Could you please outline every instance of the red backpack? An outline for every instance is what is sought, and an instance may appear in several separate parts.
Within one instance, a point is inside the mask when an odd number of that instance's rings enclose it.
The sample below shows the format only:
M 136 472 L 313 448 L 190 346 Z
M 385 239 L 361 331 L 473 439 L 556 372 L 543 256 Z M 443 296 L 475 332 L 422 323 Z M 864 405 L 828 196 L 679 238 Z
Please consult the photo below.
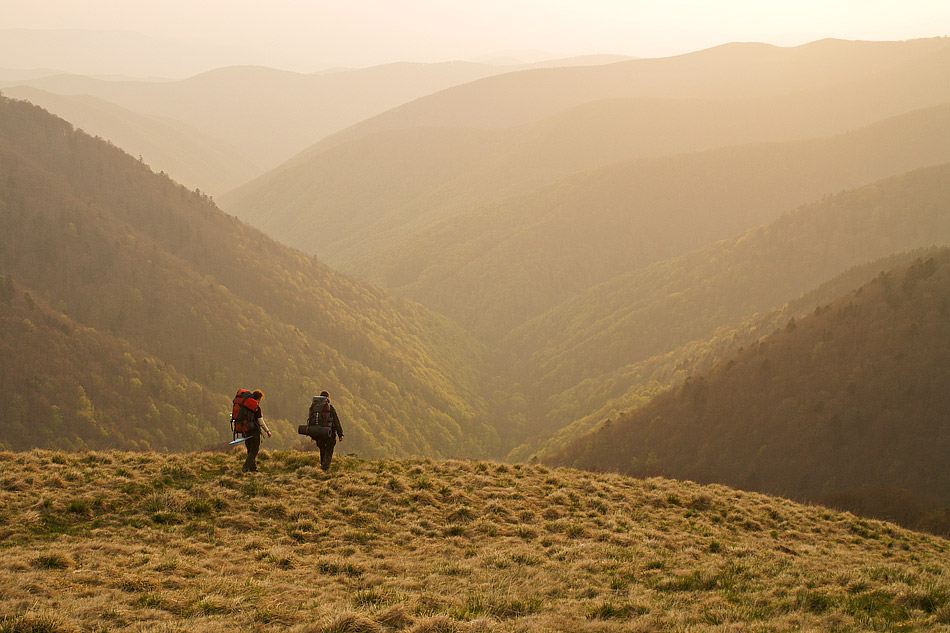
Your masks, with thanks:
M 232 431 L 235 437 L 239 435 L 245 436 L 257 430 L 256 413 L 259 408 L 259 404 L 252 396 L 252 392 L 245 389 L 239 389 L 233 400 L 231 423 Z

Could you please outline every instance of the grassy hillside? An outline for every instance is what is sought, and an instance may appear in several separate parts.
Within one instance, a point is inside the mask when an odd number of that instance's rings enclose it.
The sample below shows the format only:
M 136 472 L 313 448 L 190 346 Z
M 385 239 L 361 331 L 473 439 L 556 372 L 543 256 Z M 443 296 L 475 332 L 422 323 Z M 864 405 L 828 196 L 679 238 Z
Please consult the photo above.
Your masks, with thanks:
M 224 412 L 237 387 L 262 388 L 267 395 L 264 412 L 274 420 L 280 443 L 289 444 L 313 394 L 328 388 L 343 418 L 349 449 L 369 454 L 468 455 L 485 451 L 495 440 L 480 414 L 483 407 L 473 389 L 480 366 L 480 349 L 448 320 L 335 272 L 296 251 L 283 247 L 218 210 L 208 198 L 190 192 L 106 143 L 72 129 L 69 124 L 23 102 L 1 100 L 0 109 L 0 231 L 0 272 L 76 323 L 124 341 L 215 393 Z M 52 372 L 56 357 L 34 359 L 37 375 Z M 49 410 L 26 411 L 27 424 L 41 424 Z M 183 447 L 204 448 L 203 435 L 189 438 Z M 227 430 L 218 420 L 203 419 L 204 429 Z M 74 378 L 82 384 L 97 380 L 91 369 Z M 179 421 L 163 416 L 162 423 L 170 428 Z M 6 431 L 14 421 L 5 416 L 0 425 Z M 184 416 L 198 412 L 178 410 Z
M 709 371 L 692 376 L 679 388 L 661 395 L 641 410 L 618 419 L 566 449 L 555 461 L 588 467 L 643 474 L 658 473 L 703 481 L 716 481 L 762 491 L 827 502 L 950 533 L 950 476 L 944 460 L 950 445 L 947 415 L 950 386 L 950 250 L 882 275 L 869 284 L 802 319 L 790 321 L 786 327 Z
M 497 340 L 522 323 L 603 281 L 687 252 L 775 218 L 784 211 L 831 193 L 925 165 L 950 161 L 950 104 L 896 117 L 856 131 L 829 138 L 791 143 L 750 145 L 668 157 L 630 161 L 565 178 L 550 186 L 462 214 L 427 228 L 377 254 L 358 267 L 358 274 L 453 318 L 479 336 Z
M 262 171 L 261 166 L 225 141 L 217 139 L 172 119 L 138 114 L 98 98 L 82 95 L 60 95 L 27 87 L 4 88 L 2 93 L 11 98 L 27 100 L 68 121 L 91 135 L 102 137 L 133 156 L 139 157 L 156 171 L 165 171 L 176 181 L 192 189 L 197 188 L 212 194 L 221 193 L 246 182 Z
M 685 630 L 698 631 L 933 631 L 950 624 L 950 571 L 947 541 L 888 524 L 718 486 L 484 462 L 372 461 L 342 458 L 328 476 L 320 471 L 314 453 L 267 453 L 257 475 L 240 476 L 238 455 L 229 452 L 165 456 L 145 453 L 1 453 L 0 503 L 0 631 L 148 630 L 173 628 L 184 631 L 242 630 L 307 632 L 628 631 Z
M 376 128 L 374 118 L 321 142 L 272 171 L 221 198 L 225 208 L 284 242 L 344 268 L 431 223 L 467 209 L 544 185 L 568 174 L 634 158 L 695 151 L 754 142 L 799 140 L 840 133 L 916 109 L 950 101 L 950 92 L 939 79 L 950 73 L 950 47 L 945 52 L 908 62 L 898 76 L 844 79 L 826 86 L 822 73 L 812 73 L 812 83 L 793 82 L 779 94 L 752 90 L 757 73 L 741 79 L 751 85 L 726 95 L 709 95 L 703 81 L 678 93 L 656 89 L 638 89 L 638 75 L 620 73 L 625 64 L 615 64 L 606 69 L 566 69 L 579 85 L 557 84 L 573 100 L 560 111 L 548 112 L 545 98 L 526 99 L 529 104 L 542 103 L 546 112 L 497 128 L 463 116 L 453 125 L 439 126 L 439 118 L 471 107 L 467 101 L 440 103 L 441 93 L 406 106 L 421 109 L 420 116 L 399 119 L 400 108 L 388 114 L 394 121 Z M 617 86 L 629 86 L 629 93 L 586 91 L 582 88 L 584 73 L 603 73 L 618 72 Z M 460 89 L 465 97 L 477 101 L 493 94 L 491 80 Z M 707 60 L 699 54 L 678 61 L 701 66 L 734 62 L 729 56 Z M 511 79 L 532 87 L 531 73 L 514 73 Z M 805 56 L 805 50 L 791 49 L 789 57 Z M 318 242 L 305 237 L 318 232 L 324 237 Z M 496 103 L 485 110 L 494 113 L 504 109 Z M 662 60 L 641 60 L 651 65 Z M 826 63 L 834 65 L 832 52 Z

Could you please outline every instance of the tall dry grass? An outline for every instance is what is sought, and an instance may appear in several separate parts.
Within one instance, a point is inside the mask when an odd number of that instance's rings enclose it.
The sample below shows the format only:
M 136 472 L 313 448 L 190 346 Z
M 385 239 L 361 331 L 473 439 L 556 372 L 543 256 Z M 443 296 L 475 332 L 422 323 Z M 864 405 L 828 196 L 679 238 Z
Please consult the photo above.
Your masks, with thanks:
M 934 631 L 950 627 L 950 542 L 849 515 L 722 487 L 485 462 L 338 459 L 330 473 L 322 473 L 314 453 L 281 452 L 262 455 L 260 474 L 240 474 L 241 453 L 170 454 L 34 452 L 0 454 L 0 631 L 289 631 L 293 633 L 543 631 Z

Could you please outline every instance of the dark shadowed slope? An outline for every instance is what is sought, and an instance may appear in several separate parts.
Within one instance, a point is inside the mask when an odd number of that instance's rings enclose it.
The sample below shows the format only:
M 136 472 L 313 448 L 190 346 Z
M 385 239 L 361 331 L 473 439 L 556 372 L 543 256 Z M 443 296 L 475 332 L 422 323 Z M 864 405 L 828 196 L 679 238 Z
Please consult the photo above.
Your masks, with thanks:
M 670 351 L 627 364 L 601 375 L 598 370 L 568 389 L 542 399 L 544 404 L 534 407 L 534 411 L 544 411 L 543 422 L 535 425 L 542 433 L 508 453 L 510 459 L 544 458 L 559 451 L 582 435 L 589 433 L 605 421 L 642 407 L 663 390 L 681 384 L 688 376 L 705 371 L 717 363 L 727 361 L 737 353 L 795 319 L 801 318 L 869 282 L 883 272 L 932 255 L 940 248 L 932 247 L 903 251 L 865 263 L 855 265 L 828 281 L 773 310 L 755 312 L 741 321 L 718 326 L 709 337 L 690 341 Z M 564 420 L 574 421 L 563 427 Z
M 479 366 L 479 349 L 457 328 L 422 308 L 332 271 L 316 261 L 280 245 L 217 209 L 212 202 L 161 176 L 114 147 L 75 130 L 68 124 L 29 104 L 0 99 L 0 197 L 0 272 L 80 325 L 98 330 L 171 366 L 192 381 L 222 396 L 220 406 L 227 411 L 228 396 L 239 387 L 261 387 L 267 395 L 265 407 L 283 444 L 296 440 L 295 429 L 312 395 L 325 387 L 332 393 L 347 426 L 347 449 L 370 454 L 476 454 L 487 449 L 493 436 L 480 417 L 480 396 L 471 392 Z M 178 399 L 171 402 L 183 417 L 201 414 Z M 201 419 L 202 428 L 225 434 L 218 419 Z M 24 411 L 39 424 L 50 415 L 48 410 Z M 173 428 L 178 419 L 162 417 L 161 424 Z M 76 379 L 81 385 L 96 376 L 80 375 Z
M 795 322 L 705 373 L 691 377 L 679 388 L 664 394 L 637 412 L 614 421 L 565 450 L 556 460 L 589 468 L 642 474 L 661 473 L 701 481 L 715 481 L 796 497 L 829 502 L 926 527 L 950 531 L 950 469 L 945 458 L 950 450 L 950 307 L 950 251 L 945 251 L 911 266 L 886 273 L 861 289 Z

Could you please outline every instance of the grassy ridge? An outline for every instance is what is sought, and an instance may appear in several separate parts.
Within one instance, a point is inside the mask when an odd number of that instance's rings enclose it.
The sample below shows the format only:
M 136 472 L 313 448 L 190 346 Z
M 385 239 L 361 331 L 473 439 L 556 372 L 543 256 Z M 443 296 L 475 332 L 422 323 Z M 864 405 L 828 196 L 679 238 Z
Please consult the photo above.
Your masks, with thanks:
M 950 622 L 950 542 L 878 522 L 718 486 L 485 462 L 339 459 L 329 475 L 320 471 L 313 452 L 265 453 L 259 475 L 239 475 L 240 454 L 71 453 L 37 451 L 0 454 L 0 631 L 151 630 L 208 631 L 234 630 L 347 631 L 690 631 L 933 630 Z

